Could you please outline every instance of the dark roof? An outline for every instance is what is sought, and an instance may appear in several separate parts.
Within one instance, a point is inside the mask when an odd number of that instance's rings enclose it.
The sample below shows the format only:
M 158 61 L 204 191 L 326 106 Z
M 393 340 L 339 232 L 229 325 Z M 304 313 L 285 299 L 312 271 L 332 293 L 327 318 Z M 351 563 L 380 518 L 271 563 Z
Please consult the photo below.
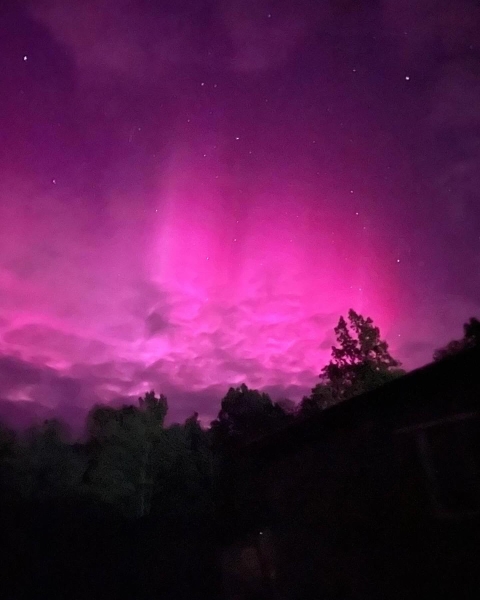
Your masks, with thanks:
M 431 418 L 432 410 L 439 418 L 450 415 L 453 410 L 478 410 L 480 406 L 480 347 L 426 365 L 376 389 L 343 402 L 324 410 L 317 415 L 297 421 L 282 429 L 250 441 L 237 450 L 242 454 L 270 456 L 297 450 L 299 446 L 327 435 L 339 427 L 346 428 L 358 426 L 359 422 L 368 419 L 383 427 L 400 427 Z M 448 394 L 448 390 L 473 390 L 474 394 Z

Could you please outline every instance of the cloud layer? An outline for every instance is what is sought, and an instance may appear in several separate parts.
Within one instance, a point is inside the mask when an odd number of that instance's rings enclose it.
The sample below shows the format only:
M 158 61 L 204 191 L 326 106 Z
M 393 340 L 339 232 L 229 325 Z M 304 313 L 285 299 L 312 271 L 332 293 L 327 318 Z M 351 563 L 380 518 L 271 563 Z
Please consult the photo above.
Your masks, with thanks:
M 77 425 L 93 402 L 125 402 L 152 388 L 169 396 L 172 419 L 183 419 L 196 409 L 206 422 L 214 417 L 226 388 L 243 382 L 296 400 L 313 386 L 330 350 L 333 325 L 350 307 L 372 316 L 408 368 L 428 361 L 434 348 L 460 333 L 462 322 L 480 310 L 480 215 L 477 204 L 479 143 L 478 11 L 471 2 L 354 2 L 182 1 L 173 3 L 41 0 L 15 3 L 2 17 L 4 68 L 0 74 L 0 111 L 6 151 L 0 157 L 0 418 L 21 425 L 54 413 Z

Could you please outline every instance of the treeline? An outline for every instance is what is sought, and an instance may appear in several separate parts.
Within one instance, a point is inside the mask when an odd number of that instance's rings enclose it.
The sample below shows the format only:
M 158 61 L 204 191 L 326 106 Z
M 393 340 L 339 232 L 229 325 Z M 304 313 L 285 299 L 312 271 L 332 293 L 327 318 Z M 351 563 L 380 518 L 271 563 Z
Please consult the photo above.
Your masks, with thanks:
M 0 559 L 3 568 L 0 578 L 0 596 L 7 598 L 89 598 L 215 598 L 219 588 L 216 553 L 218 546 L 215 516 L 217 511 L 218 462 L 207 431 L 201 427 L 195 415 L 181 425 L 164 426 L 167 400 L 149 391 L 136 406 L 125 406 L 118 409 L 97 405 L 88 416 L 88 436 L 82 443 L 70 441 L 60 422 L 48 421 L 20 436 L 4 429 L 0 435 Z
M 168 405 L 165 396 L 148 392 L 134 405 L 121 407 L 95 406 L 88 415 L 86 440 L 72 443 L 62 424 L 56 420 L 47 421 L 21 435 L 4 428 L 0 429 L 0 496 L 2 504 L 3 564 L 10 565 L 10 599 L 18 576 L 24 584 L 34 588 L 47 576 L 51 591 L 63 581 L 71 598 L 91 598 L 107 594 L 111 597 L 121 596 L 127 583 L 136 589 L 132 597 L 214 598 L 219 588 L 216 551 L 232 525 L 225 516 L 224 503 L 228 492 L 223 475 L 228 465 L 228 448 L 287 426 L 296 419 L 304 419 L 330 406 L 388 382 L 404 374 L 398 361 L 393 358 L 375 323 L 351 310 L 346 319 L 341 317 L 335 331 L 337 343 L 333 348 L 330 362 L 322 369 L 319 382 L 298 406 L 289 401 L 275 402 L 267 395 L 244 385 L 230 389 L 222 400 L 220 411 L 209 429 L 202 428 L 196 413 L 183 423 L 165 426 Z M 464 337 L 435 353 L 435 359 L 479 345 L 480 340 L 480 321 L 473 319 L 464 327 Z M 86 572 L 87 580 L 75 583 L 75 574 L 66 575 L 73 563 Z M 56 579 L 50 574 L 57 565 L 64 565 Z

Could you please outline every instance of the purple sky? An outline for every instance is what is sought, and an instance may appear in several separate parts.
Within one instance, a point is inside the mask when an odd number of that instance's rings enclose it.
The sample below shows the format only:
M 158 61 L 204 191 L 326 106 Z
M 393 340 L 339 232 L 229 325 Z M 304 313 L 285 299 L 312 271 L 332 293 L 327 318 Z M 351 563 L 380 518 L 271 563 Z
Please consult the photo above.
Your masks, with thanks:
M 135 397 L 151 388 L 168 395 L 171 419 L 182 420 L 196 409 L 205 421 L 213 417 L 228 386 L 242 383 L 297 400 L 314 385 L 329 354 L 335 321 L 351 307 L 375 319 L 395 354 L 409 369 L 429 361 L 434 348 L 460 335 L 463 321 L 480 313 L 480 9 L 474 0 L 283 1 L 231 0 L 161 2 L 114 0 L 3 2 L 0 14 L 0 169 L 0 419 L 22 426 L 33 417 L 55 414 L 76 425 L 91 403 Z

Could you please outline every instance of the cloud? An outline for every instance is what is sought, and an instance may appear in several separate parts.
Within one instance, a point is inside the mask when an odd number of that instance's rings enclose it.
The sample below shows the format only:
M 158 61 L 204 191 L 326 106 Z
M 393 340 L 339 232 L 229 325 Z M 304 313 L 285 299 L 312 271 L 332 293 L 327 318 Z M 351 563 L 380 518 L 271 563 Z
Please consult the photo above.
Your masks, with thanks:
M 327 324 L 333 326 L 339 315 L 315 313 L 311 314 L 301 306 L 301 299 L 293 293 L 285 297 L 264 290 L 264 294 L 260 293 L 236 300 L 235 304 L 219 300 L 206 302 L 198 306 L 194 297 L 190 307 L 188 297 L 173 294 L 170 298 L 170 310 L 168 325 L 160 314 L 159 321 L 160 331 L 173 331 L 166 342 L 162 342 L 162 357 L 139 369 L 134 376 L 134 380 L 143 382 L 148 386 L 162 391 L 170 387 L 198 392 L 215 385 L 238 385 L 244 382 L 253 387 L 276 386 L 283 391 L 282 396 L 286 396 L 292 391 L 300 396 L 312 386 L 327 355 L 323 347 L 329 352 L 331 343 L 322 344 Z
M 277 402 L 286 399 L 290 399 L 294 398 L 297 400 L 301 399 L 304 395 L 309 393 L 311 388 L 314 384 L 307 388 L 307 387 L 291 384 L 285 387 L 283 386 L 275 386 L 275 385 L 263 387 L 263 391 L 269 395 L 274 402 L 277 401 Z
M 0 399 L 0 425 L 17 430 L 24 430 L 45 420 L 53 416 L 50 410 L 46 407 L 42 406 L 35 402 L 27 401 Z
M 398 351 L 402 355 L 408 356 L 411 363 L 416 364 L 420 364 L 428 362 L 431 362 L 433 352 L 432 351 L 432 344 L 428 342 L 416 341 L 408 342 L 399 346 Z
M 76 364 L 69 368 L 57 369 L 27 361 L 11 355 L 0 355 L 0 421 L 8 426 L 22 429 L 48 418 L 57 418 L 64 421 L 75 434 L 82 433 L 85 422 L 85 418 L 92 405 L 100 403 L 118 403 L 122 399 L 123 403 L 131 401 L 136 403 L 139 394 L 143 394 L 147 389 L 132 378 L 132 374 L 139 369 L 139 364 L 119 360 L 111 363 L 87 364 Z
M 81 432 L 84 423 L 84 419 L 92 398 L 88 395 L 88 400 L 82 396 L 82 391 L 85 385 L 83 381 L 77 380 L 63 375 L 54 369 L 26 361 L 14 356 L 0 355 L 0 422 L 6 426 L 21 429 L 37 424 L 46 419 L 53 418 L 63 419 L 76 432 Z
M 13 356 L 0 356 L 0 397 L 24 387 L 39 384 L 46 377 L 53 373 L 53 370 L 40 367 L 29 363 Z
M 63 403 L 75 403 L 80 397 L 81 391 L 86 383 L 70 377 L 57 370 L 45 365 L 37 364 L 10 355 L 0 355 L 0 397 L 8 399 L 16 399 L 37 402 L 46 406 L 57 406 Z
M 162 335 L 171 329 L 171 325 L 166 317 L 159 313 L 154 311 L 149 314 L 146 320 L 146 329 L 148 337 L 151 337 L 157 335 Z
M 126 310 L 137 318 L 142 319 L 150 313 L 156 311 L 160 313 L 165 313 L 170 309 L 171 299 L 168 293 L 160 286 L 151 281 L 140 279 L 135 281 L 128 296 L 123 303 Z
M 95 359 L 99 360 L 107 356 L 109 348 L 106 344 L 98 340 L 86 338 L 78 335 L 64 332 L 47 325 L 31 323 L 18 328 L 8 330 L 4 335 L 4 341 L 12 347 L 29 350 L 35 347 L 35 352 L 40 353 L 44 356 L 48 356 L 52 360 L 67 360 L 72 362 Z
M 88 411 L 87 407 L 83 407 L 72 404 L 65 404 L 60 407 L 52 408 L 33 401 L 10 400 L 0 399 L 0 425 L 18 431 L 23 431 L 31 427 L 39 425 L 47 419 L 56 419 L 61 421 L 67 427 L 67 432 L 75 438 L 81 437 L 84 434 L 86 418 Z
M 433 191 L 424 201 L 446 195 L 442 234 L 477 227 L 472 210 L 478 189 L 478 97 L 475 51 L 466 42 L 476 27 L 474 19 L 466 18 L 466 2 L 448 3 L 448 18 L 434 9 L 445 4 L 426 0 L 425 3 L 385 0 L 369 5 L 359 20 L 353 9 L 363 3 L 248 0 L 221 0 L 206 4 L 193 0 L 154 3 L 128 0 L 31 0 L 29 13 L 43 26 L 37 54 L 42 55 L 47 30 L 69 57 L 59 76 L 50 64 L 49 77 L 67 77 L 71 104 L 60 99 L 40 117 L 31 98 L 25 106 L 35 124 L 31 149 L 25 148 L 23 107 L 17 115 L 18 153 L 25 156 L 53 156 L 47 167 L 37 167 L 42 187 L 15 167 L 20 182 L 4 181 L 0 198 L 0 347 L 7 365 L 2 396 L 7 401 L 33 401 L 49 409 L 56 405 L 69 419 L 95 402 L 126 402 L 150 388 L 166 393 L 171 403 L 171 419 L 196 411 L 213 416 L 227 387 L 242 382 L 293 397 L 313 387 L 327 358 L 334 335 L 330 332 L 353 298 L 351 290 L 367 278 L 356 272 L 369 269 L 373 302 L 389 326 L 397 318 L 390 306 L 396 291 L 388 266 L 363 255 L 339 193 L 323 198 L 322 178 L 292 187 L 263 138 L 285 142 L 292 152 L 292 173 L 310 169 L 295 149 L 304 148 L 304 134 L 322 130 L 313 112 L 289 142 L 282 133 L 299 107 L 294 89 L 279 91 L 282 101 L 263 123 L 257 137 L 242 135 L 235 148 L 254 148 L 252 161 L 263 155 L 269 167 L 249 175 L 241 165 L 230 173 L 237 150 L 229 150 L 230 130 L 243 123 L 250 129 L 252 113 L 229 108 L 235 84 L 224 94 L 219 76 L 218 89 L 200 87 L 197 76 L 220 75 L 227 84 L 286 66 L 300 57 L 307 39 L 315 43 L 308 51 L 319 51 L 318 67 L 340 65 L 343 70 L 365 33 L 363 16 L 375 24 L 380 9 L 399 71 L 408 72 L 423 114 L 411 110 L 412 129 L 416 129 L 411 149 L 417 169 L 427 176 Z M 426 357 L 440 329 L 447 339 L 453 315 L 440 316 L 441 325 L 430 307 L 398 328 L 415 335 L 421 345 L 400 347 L 400 351 Z M 205 162 L 201 145 L 216 147 L 214 171 L 228 185 L 220 193 Z M 340 53 L 314 45 L 326 27 L 340 39 Z M 192 116 L 184 130 L 172 132 L 160 120 L 177 111 L 181 118 Z M 475 305 L 455 301 L 455 326 Z M 58 97 L 48 77 L 36 85 L 47 97 Z M 19 90 L 31 73 L 40 73 L 31 54 Z M 163 87 L 176 90 L 175 102 L 163 104 Z M 62 125 L 44 142 L 54 113 Z M 187 148 L 166 159 L 156 148 Z M 238 181 L 252 179 L 238 205 Z M 478 262 L 469 270 L 472 288 L 478 283 Z M 405 282 L 404 315 L 413 303 Z M 150 188 L 148 161 L 155 161 L 155 174 Z M 340 78 L 362 81 L 347 68 Z M 316 88 L 308 83 L 305 87 L 305 103 Z M 58 165 L 69 163 L 61 184 Z M 141 193 L 132 193 L 131 178 L 136 178 Z M 341 27 L 351 8 L 351 27 Z M 338 19 L 331 28 L 331 5 Z M 380 213 L 391 214 L 387 199 Z M 368 76 L 364 81 L 366 93 L 372 93 Z

